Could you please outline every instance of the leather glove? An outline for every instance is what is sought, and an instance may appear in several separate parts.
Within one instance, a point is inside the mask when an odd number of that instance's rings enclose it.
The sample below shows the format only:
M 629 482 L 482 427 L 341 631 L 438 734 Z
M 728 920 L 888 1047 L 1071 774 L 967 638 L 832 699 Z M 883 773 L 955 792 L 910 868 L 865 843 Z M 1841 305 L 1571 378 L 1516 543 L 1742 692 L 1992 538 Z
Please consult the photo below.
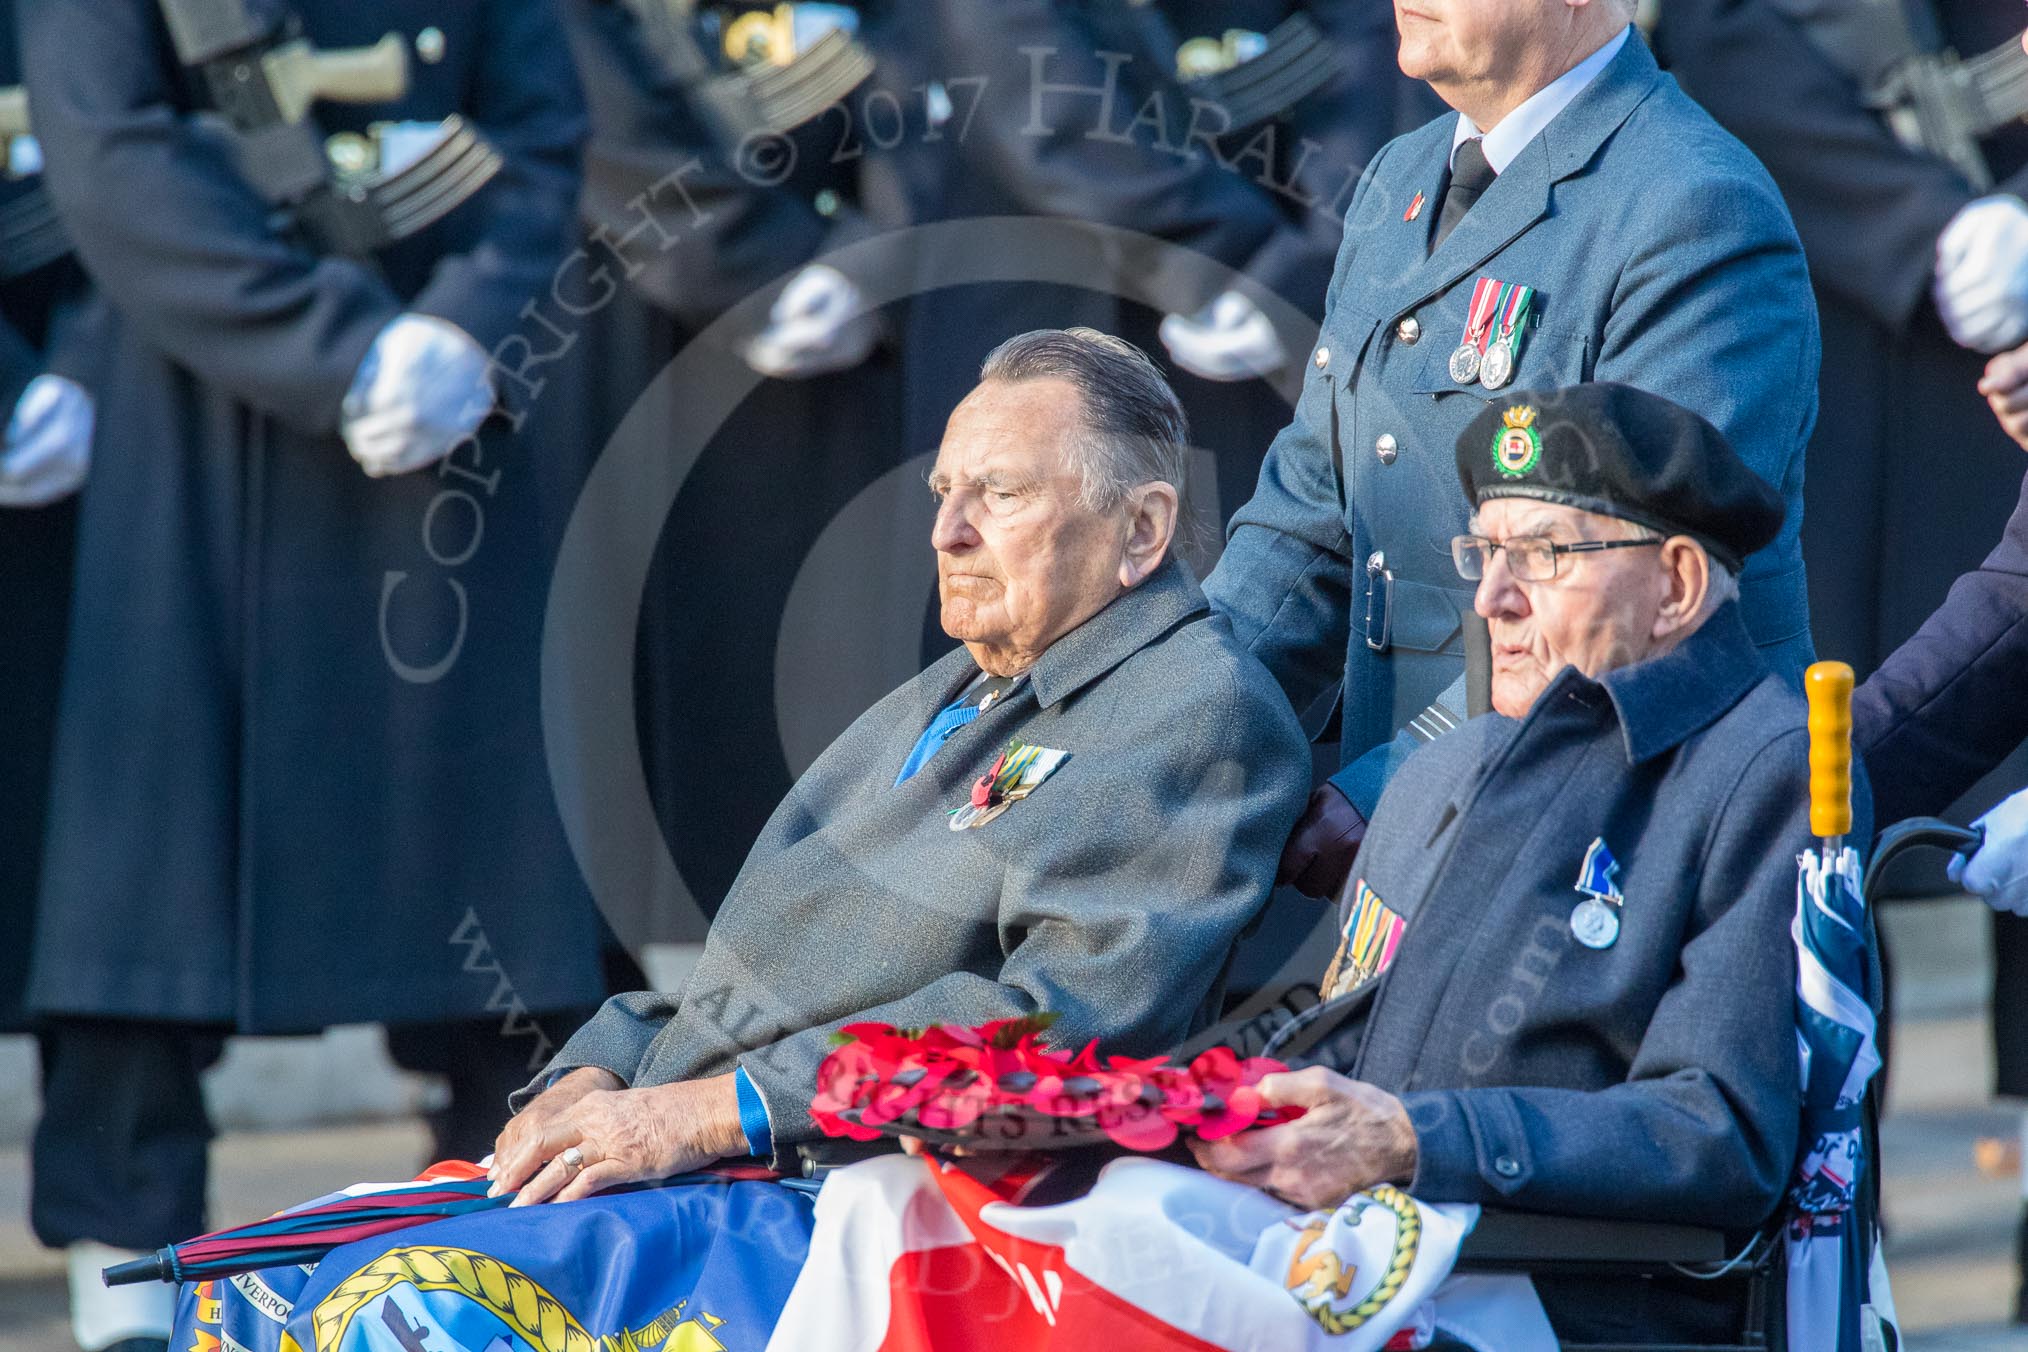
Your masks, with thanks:
M 1291 885 L 1307 896 L 1321 900 L 1336 899 L 1349 877 L 1368 826 L 1366 819 L 1335 785 L 1327 782 L 1314 789 L 1305 810 L 1285 845 L 1278 867 L 1276 883 Z
M 1935 303 L 1953 339 L 1965 347 L 1989 353 L 2015 346 L 2028 338 L 2028 206 L 2018 197 L 2002 194 L 1979 199 L 1961 209 L 1938 239 L 1934 291 Z
M 2004 429 L 2024 450 L 2028 450 L 2028 344 L 2010 351 L 2000 353 L 1989 361 L 1978 386 L 1979 393 L 1985 396 L 1992 410 Z
M 349 452 L 369 477 L 386 477 L 411 471 L 439 461 L 478 429 L 495 405 L 486 352 L 473 338 L 451 323 L 431 316 L 403 315 L 390 322 L 375 339 L 343 402 L 341 434 Z
M 0 449 L 0 507 L 38 507 L 51 504 L 79 490 L 88 475 L 96 405 L 91 395 L 73 380 L 46 373 L 32 380 L 21 395 L 5 429 L 4 449 Z
M 1962 855 L 1953 857 L 1946 869 L 1950 880 L 1985 898 L 1995 910 L 2028 917 L 2028 789 L 2007 798 L 1978 820 L 1985 833 L 1984 844 L 1967 859 Z
M 1161 322 L 1158 334 L 1178 366 L 1202 378 L 1222 382 L 1239 381 L 1272 374 L 1287 363 L 1287 352 L 1269 319 L 1250 298 L 1237 291 L 1225 291 L 1195 315 L 1169 314 Z
M 857 285 L 836 269 L 821 263 L 804 267 L 785 288 L 771 308 L 769 325 L 747 345 L 744 356 L 750 367 L 762 375 L 777 378 L 803 378 L 850 369 L 865 361 L 879 335 L 879 316 L 862 312 L 863 296 Z

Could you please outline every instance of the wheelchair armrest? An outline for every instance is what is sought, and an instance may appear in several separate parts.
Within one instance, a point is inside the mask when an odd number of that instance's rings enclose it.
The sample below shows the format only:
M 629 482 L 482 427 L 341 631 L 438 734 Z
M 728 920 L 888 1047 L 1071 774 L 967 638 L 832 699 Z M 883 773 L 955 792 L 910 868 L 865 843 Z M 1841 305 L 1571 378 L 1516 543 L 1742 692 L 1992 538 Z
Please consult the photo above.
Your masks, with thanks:
M 1486 1209 L 1461 1248 L 1458 1270 L 1550 1272 L 1554 1271 L 1653 1270 L 1672 1264 L 1705 1264 L 1723 1262 L 1735 1247 L 1723 1231 L 1655 1222 L 1593 1219 Z

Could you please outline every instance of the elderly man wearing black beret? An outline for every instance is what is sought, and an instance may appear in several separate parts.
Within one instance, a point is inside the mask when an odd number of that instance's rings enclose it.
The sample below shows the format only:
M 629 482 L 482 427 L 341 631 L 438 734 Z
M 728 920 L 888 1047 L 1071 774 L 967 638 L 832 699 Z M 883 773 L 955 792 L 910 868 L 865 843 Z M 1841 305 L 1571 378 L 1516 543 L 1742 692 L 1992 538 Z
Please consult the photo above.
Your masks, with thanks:
M 1410 756 L 1387 789 L 1341 904 L 1345 938 L 1324 982 L 1325 1001 L 1282 1035 L 1281 1051 L 1315 1064 L 1262 1082 L 1264 1098 L 1309 1108 L 1297 1122 L 1196 1147 L 1204 1167 L 1307 1206 L 1330 1205 L 1377 1182 L 1399 1183 L 1421 1199 L 1751 1230 L 1773 1211 L 1794 1158 L 1799 1128 L 1791 940 L 1797 853 L 1808 844 L 1806 707 L 1757 652 L 1736 602 L 1739 563 L 1777 536 L 1783 504 L 1710 423 L 1665 399 L 1621 385 L 1593 384 L 1494 399 L 1457 441 L 1457 470 L 1476 515 L 1452 552 L 1492 633 L 1492 712 Z M 1584 1279 L 1537 1279 L 1552 1322 L 1566 1340 L 1691 1339 L 1736 1316 L 1728 1294 L 1689 1282 L 1591 1290 Z

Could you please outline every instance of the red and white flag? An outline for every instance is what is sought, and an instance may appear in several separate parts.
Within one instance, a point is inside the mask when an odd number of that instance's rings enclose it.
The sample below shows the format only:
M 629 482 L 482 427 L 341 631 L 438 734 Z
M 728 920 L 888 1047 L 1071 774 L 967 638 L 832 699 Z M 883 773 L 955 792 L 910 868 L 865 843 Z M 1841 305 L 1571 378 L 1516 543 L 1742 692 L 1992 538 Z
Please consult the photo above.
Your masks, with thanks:
M 1460 1244 L 1478 1218 L 1474 1206 L 1423 1204 L 1393 1188 L 1376 1188 L 1329 1212 L 1299 1212 L 1260 1192 L 1195 1170 L 1139 1157 L 1111 1162 L 1088 1195 L 1052 1206 L 1019 1206 L 1014 1180 L 990 1187 L 950 1164 L 893 1155 L 831 1174 L 819 1198 L 809 1256 L 768 1345 L 771 1352 L 994 1352 L 1010 1348 L 1063 1352 L 1238 1352 L 1259 1349 L 1367 1352 L 1426 1346 L 1437 1327 L 1476 1344 L 1491 1329 L 1502 1352 L 1554 1349 L 1556 1343 L 1525 1277 L 1450 1277 Z

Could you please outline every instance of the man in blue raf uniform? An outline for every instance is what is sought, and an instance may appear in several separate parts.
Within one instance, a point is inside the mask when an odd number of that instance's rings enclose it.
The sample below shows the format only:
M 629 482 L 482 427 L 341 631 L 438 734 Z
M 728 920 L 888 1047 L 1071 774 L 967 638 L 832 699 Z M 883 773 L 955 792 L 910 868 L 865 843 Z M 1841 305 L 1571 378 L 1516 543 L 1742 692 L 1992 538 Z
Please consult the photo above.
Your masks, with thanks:
M 147 1249 L 204 1230 L 206 1121 L 197 1076 L 223 1033 L 299 1033 L 362 1020 L 440 1029 L 408 1040 L 439 1051 L 462 1028 L 438 1150 L 483 1153 L 510 1085 L 546 1047 L 528 1018 L 596 1004 L 600 918 L 576 873 L 541 758 L 537 659 L 547 564 L 525 445 L 486 421 L 498 383 L 528 420 L 527 349 L 488 361 L 546 289 L 569 247 L 584 113 L 552 7 L 537 0 L 312 3 L 291 12 L 265 0 L 26 0 L 20 11 L 23 64 L 48 187 L 82 261 L 113 308 L 91 483 L 81 505 L 71 647 L 62 695 L 30 998 L 50 1026 L 31 1218 L 45 1243 Z M 86 1341 L 167 1333 L 164 1310 L 130 1312 Z M 378 48 L 339 66 L 303 60 L 311 49 Z M 430 180 L 389 196 L 405 163 Z M 103 1296 L 89 1259 L 79 1289 Z
M 1376 1182 L 1401 1183 L 1421 1199 L 1752 1230 L 1773 1210 L 1796 1153 L 1799 1089 L 1793 1032 L 1795 856 L 1809 842 L 1806 707 L 1754 645 L 1736 597 L 1738 569 L 1781 532 L 1783 503 L 1706 420 L 1657 396 L 1612 383 L 1496 399 L 1458 437 L 1454 465 L 1476 514 L 1450 551 L 1490 629 L 1492 713 L 1410 756 L 1382 798 L 1342 912 L 1345 939 L 1323 983 L 1324 1000 L 1270 1044 L 1316 1064 L 1261 1083 L 1264 1100 L 1308 1107 L 1300 1121 L 1196 1148 L 1205 1167 L 1310 1206 L 1329 1206 Z M 1565 1340 L 1693 1342 L 1739 1316 L 1734 1293 L 1713 1283 L 1655 1283 L 1603 1297 L 1587 1280 L 1537 1279 L 1552 1322 Z
M 1804 257 L 1775 187 L 1749 153 L 1682 95 L 1631 31 L 1625 0 L 1423 0 L 1398 10 L 1403 71 L 1428 80 L 1457 112 L 1387 145 L 1375 160 L 1351 203 L 1324 324 L 1294 419 L 1272 446 L 1255 498 L 1236 515 L 1226 553 L 1206 589 L 1239 638 L 1275 672 L 1299 711 L 1343 683 L 1342 770 L 1318 791 L 1284 861 L 1284 877 L 1315 896 L 1335 894 L 1390 768 L 1420 739 L 1456 725 L 1467 711 L 1463 675 L 1472 607 L 1449 569 L 1448 541 L 1464 524 L 1450 481 L 1449 454 L 1458 432 L 1501 391 L 1613 379 L 1668 394 L 1713 422 L 1786 503 L 1781 529 L 1743 568 L 1741 612 L 1755 643 L 1797 680 L 1810 653 L 1801 551 L 1802 449 L 1814 420 L 1818 340 Z

